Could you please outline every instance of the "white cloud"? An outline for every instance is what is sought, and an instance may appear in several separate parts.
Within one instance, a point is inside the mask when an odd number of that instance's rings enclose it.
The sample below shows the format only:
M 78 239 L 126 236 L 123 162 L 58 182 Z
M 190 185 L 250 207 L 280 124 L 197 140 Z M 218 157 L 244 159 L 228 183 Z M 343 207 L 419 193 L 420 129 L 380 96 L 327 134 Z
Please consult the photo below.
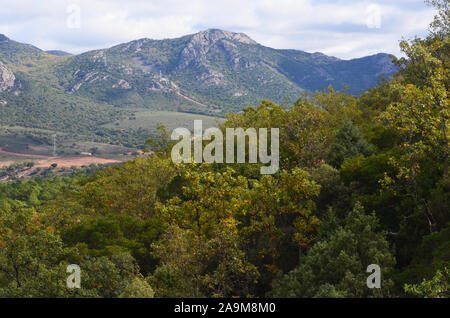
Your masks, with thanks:
M 411 37 L 415 35 L 423 35 L 434 14 L 434 10 L 428 7 L 420 0 L 404 0 L 390 1 L 386 0 L 362 1 L 340 0 L 335 1 L 325 0 L 179 0 L 44 0 L 38 2 L 30 0 L 16 0 L 1 4 L 0 19 L 0 32 L 15 40 L 32 44 L 45 49 L 61 49 L 76 53 L 112 45 L 145 37 L 158 39 L 176 37 L 208 28 L 218 28 L 246 33 L 261 44 L 277 48 L 288 48 L 309 51 L 318 51 L 344 58 L 350 58 L 383 52 L 399 55 L 398 42 L 402 37 Z M 81 10 L 81 29 L 74 29 L 67 26 L 67 7 L 71 4 L 77 4 Z M 379 7 L 381 15 L 379 28 L 368 25 L 367 8 L 373 5 Z

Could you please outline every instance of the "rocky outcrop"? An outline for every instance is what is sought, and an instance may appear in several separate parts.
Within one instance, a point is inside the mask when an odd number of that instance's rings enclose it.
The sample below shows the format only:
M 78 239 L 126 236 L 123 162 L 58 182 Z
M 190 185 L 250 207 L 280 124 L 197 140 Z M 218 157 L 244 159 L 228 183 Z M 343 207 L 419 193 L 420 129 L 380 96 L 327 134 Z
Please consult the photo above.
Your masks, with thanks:
M 15 79 L 13 72 L 8 69 L 1 61 L 0 63 L 0 92 L 6 91 L 14 87 Z
M 90 72 L 83 76 L 82 80 L 74 85 L 70 91 L 70 93 L 73 93 L 78 91 L 81 87 L 83 85 L 87 83 L 93 83 L 101 78 L 101 77 L 99 74 L 99 72 Z M 75 77 L 79 72 L 79 70 L 77 70 L 74 74 Z M 102 80 L 106 80 L 108 76 L 104 76 Z
M 203 73 L 199 76 L 198 75 L 197 80 L 202 82 L 208 85 L 216 85 L 216 86 L 225 84 L 227 82 L 223 79 L 226 77 L 222 73 L 214 70 L 208 70 L 207 72 Z
M 190 41 L 181 53 L 180 62 L 177 69 L 182 70 L 188 67 L 190 63 L 194 61 L 199 65 L 208 66 L 207 54 L 213 46 L 214 47 L 219 41 L 229 52 L 238 52 L 236 45 L 232 42 L 237 42 L 247 44 L 257 44 L 256 42 L 246 35 L 242 33 L 234 33 L 232 32 L 214 29 L 203 31 L 193 35 Z
M 130 84 L 126 81 L 122 79 L 120 79 L 117 83 L 112 86 L 112 88 L 118 88 L 128 90 L 132 88 Z

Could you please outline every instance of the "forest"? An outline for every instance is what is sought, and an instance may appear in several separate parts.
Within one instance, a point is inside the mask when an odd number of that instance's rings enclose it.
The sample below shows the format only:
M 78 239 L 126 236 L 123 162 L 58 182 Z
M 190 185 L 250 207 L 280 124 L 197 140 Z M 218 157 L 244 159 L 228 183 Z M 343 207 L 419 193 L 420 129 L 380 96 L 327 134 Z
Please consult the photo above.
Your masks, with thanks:
M 450 228 L 449 119 L 449 18 L 448 0 L 433 0 L 439 11 L 426 37 L 401 41 L 400 46 L 406 57 L 394 60 L 400 70 L 393 78 L 381 80 L 377 86 L 358 96 L 330 88 L 313 93 L 305 93 L 294 103 L 281 106 L 265 99 L 258 107 L 247 107 L 243 112 L 230 114 L 219 128 L 280 128 L 280 170 L 274 175 L 261 175 L 259 164 L 173 164 L 170 155 L 173 142 L 168 131 L 161 125 L 158 136 L 147 141 L 154 154 L 85 174 L 79 173 L 64 176 L 0 183 L 0 297 L 51 297 L 157 298 L 198 297 L 350 298 L 389 297 L 448 298 L 450 294 Z M 366 268 L 376 263 L 382 270 L 381 288 L 368 289 Z M 81 270 L 81 288 L 68 289 L 66 267 L 77 263 Z

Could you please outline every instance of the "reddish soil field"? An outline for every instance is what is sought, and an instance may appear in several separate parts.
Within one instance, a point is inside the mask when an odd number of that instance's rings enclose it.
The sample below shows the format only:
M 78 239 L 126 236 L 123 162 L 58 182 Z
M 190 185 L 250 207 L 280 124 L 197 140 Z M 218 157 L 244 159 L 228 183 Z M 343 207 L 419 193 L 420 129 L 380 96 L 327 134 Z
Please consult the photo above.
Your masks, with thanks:
M 57 164 L 59 168 L 60 167 L 71 167 L 73 166 L 77 167 L 86 166 L 92 164 L 102 164 L 119 163 L 122 161 L 110 159 L 106 159 L 94 157 L 74 157 L 72 158 L 47 158 L 49 159 L 35 161 L 35 167 L 49 167 L 53 164 Z
M 14 164 L 14 162 L 12 161 L 0 161 L 0 168 L 8 166 Z
M 53 157 L 38 155 L 32 155 L 16 153 L 8 152 L 5 151 L 0 148 L 0 153 L 5 154 L 11 156 L 20 158 L 26 161 L 34 162 L 35 164 L 34 168 L 40 167 L 42 168 L 49 167 L 53 164 L 57 164 L 59 168 L 60 167 L 65 167 L 65 168 L 74 166 L 77 167 L 86 166 L 92 164 L 102 164 L 119 163 L 123 161 L 118 160 L 101 158 L 89 156 L 83 157 Z M 0 168 L 2 167 L 9 166 L 15 162 L 10 160 L 2 161 L 0 159 Z

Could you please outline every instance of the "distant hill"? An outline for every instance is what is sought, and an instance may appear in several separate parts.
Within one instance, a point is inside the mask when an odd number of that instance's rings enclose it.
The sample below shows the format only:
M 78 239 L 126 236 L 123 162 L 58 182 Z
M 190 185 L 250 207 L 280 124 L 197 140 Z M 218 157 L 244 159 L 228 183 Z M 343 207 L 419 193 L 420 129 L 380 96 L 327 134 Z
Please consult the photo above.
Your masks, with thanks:
M 295 101 L 304 90 L 313 91 L 323 89 L 330 85 L 339 90 L 346 84 L 350 93 L 357 94 L 376 84 L 380 76 L 388 76 L 397 71 L 389 55 L 382 53 L 358 59 L 344 60 L 318 53 L 308 53 L 297 50 L 278 50 L 260 45 L 244 34 L 212 29 L 179 38 L 162 40 L 141 39 L 104 49 L 73 55 L 60 51 L 43 51 L 31 45 L 18 43 L 0 34 L 0 102 L 4 107 L 3 113 L 6 124 L 37 128 L 53 129 L 72 132 L 97 132 L 99 126 L 111 122 L 128 114 L 130 109 L 147 109 L 221 115 L 226 112 L 237 111 L 249 105 L 256 105 L 263 99 L 270 99 L 276 102 Z
M 57 56 L 64 56 L 73 55 L 70 53 L 58 50 L 48 50 L 44 52 L 46 52 L 46 53 Z

